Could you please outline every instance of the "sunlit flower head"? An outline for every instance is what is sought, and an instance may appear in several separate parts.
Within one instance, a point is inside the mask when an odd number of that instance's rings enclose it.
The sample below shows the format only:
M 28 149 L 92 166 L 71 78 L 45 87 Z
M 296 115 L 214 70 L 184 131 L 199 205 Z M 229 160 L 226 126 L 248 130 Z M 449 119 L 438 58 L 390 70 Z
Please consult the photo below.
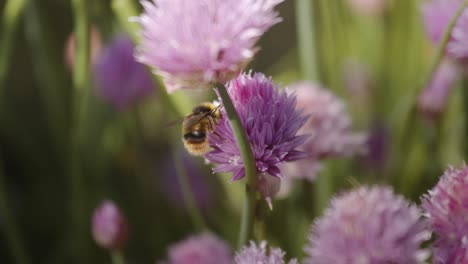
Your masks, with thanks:
M 131 40 L 125 36 L 121 36 L 114 39 L 102 52 L 97 59 L 95 65 L 94 72 L 96 83 L 96 87 L 100 96 L 114 106 L 117 110 L 124 110 L 146 97 L 154 90 L 151 75 L 144 66 L 136 61 L 133 56 L 134 46 Z
M 344 102 L 329 91 L 314 84 L 306 82 L 302 82 L 290 86 L 290 90 L 297 95 L 297 109 L 301 109 L 310 117 L 299 133 L 311 135 L 304 144 L 299 148 L 306 153 L 308 158 L 292 163 L 286 165 L 287 176 L 296 177 L 304 177 L 310 180 L 314 180 L 317 172 L 321 169 L 320 161 L 327 158 L 345 157 L 364 152 L 366 137 L 363 133 L 356 133 L 352 131 L 352 126 L 351 119 L 346 110 Z
M 95 209 L 92 219 L 92 234 L 94 239 L 98 245 L 102 247 L 107 249 L 112 250 L 120 249 L 124 247 L 127 241 L 128 235 L 128 226 L 126 218 L 120 210 L 115 203 L 109 200 L 106 200 L 101 203 L 99 207 Z
M 421 218 L 421 213 L 417 206 L 411 204 L 401 196 L 395 194 L 390 187 L 361 187 L 355 190 L 342 194 L 334 198 L 322 217 L 314 222 L 306 251 L 310 257 L 303 264 L 335 264 L 364 263 L 375 264 L 398 263 L 417 264 L 423 262 L 428 256 L 426 251 L 420 249 L 421 243 L 429 238 L 429 232 L 425 230 L 425 225 Z
M 280 248 L 276 248 L 272 247 L 267 248 L 267 242 L 263 241 L 257 246 L 252 240 L 249 246 L 245 246 L 235 255 L 234 262 L 236 264 L 286 264 L 284 263 L 293 264 L 298 264 L 297 260 L 294 259 L 288 262 L 285 262 L 284 258 L 286 254 Z
M 422 4 L 422 14 L 426 31 L 430 39 L 436 44 L 440 43 L 449 24 L 452 18 L 463 1 L 461 0 L 430 0 Z M 456 22 L 455 26 L 450 37 L 450 39 L 447 45 L 447 54 L 452 57 L 458 59 L 468 59 L 468 9 L 466 8 Z
M 138 60 L 154 68 L 156 73 L 162 75 L 169 92 L 185 88 L 191 88 L 208 87 L 210 83 L 215 82 L 225 83 L 235 77 L 252 59 L 258 49 L 255 45 L 259 38 L 272 26 L 281 21 L 273 8 L 284 0 L 160 0 L 152 2 L 146 1 L 142 2 L 145 12 L 137 19 L 142 27 L 142 43 L 137 53 Z
M 467 219 L 468 213 L 468 166 L 462 165 L 460 169 L 449 167 L 442 176 L 437 185 L 424 196 L 422 200 L 422 205 L 431 227 L 436 236 L 436 239 L 433 245 L 434 257 L 434 263 L 467 263 L 456 261 L 462 259 L 468 260 L 468 223 Z
M 259 73 L 253 74 L 242 74 L 228 84 L 226 88 L 238 113 L 249 140 L 255 160 L 258 174 L 267 174 L 277 177 L 281 177 L 281 173 L 278 167 L 281 163 L 304 158 L 304 153 L 297 150 L 307 139 L 307 135 L 297 135 L 307 118 L 302 112 L 296 109 L 296 95 L 290 95 L 285 91 L 281 91 L 279 86 L 275 85 L 272 80 Z M 214 149 L 206 154 L 206 159 L 218 165 L 214 168 L 214 172 L 233 172 L 232 180 L 239 180 L 245 176 L 244 166 L 241 158 L 239 149 L 225 112 L 224 107 L 221 112 L 222 116 L 214 132 L 209 134 L 209 145 Z
M 203 233 L 188 238 L 170 247 L 168 251 L 168 261 L 163 263 L 172 264 L 232 264 L 232 252 L 227 243 L 210 233 Z
M 448 61 L 444 61 L 444 62 L 440 64 L 431 81 L 428 85 L 423 91 L 420 95 L 418 99 L 418 107 L 421 112 L 428 120 L 432 120 L 437 119 L 444 110 L 447 103 L 448 97 L 455 83 L 459 77 L 459 70 L 455 65 Z

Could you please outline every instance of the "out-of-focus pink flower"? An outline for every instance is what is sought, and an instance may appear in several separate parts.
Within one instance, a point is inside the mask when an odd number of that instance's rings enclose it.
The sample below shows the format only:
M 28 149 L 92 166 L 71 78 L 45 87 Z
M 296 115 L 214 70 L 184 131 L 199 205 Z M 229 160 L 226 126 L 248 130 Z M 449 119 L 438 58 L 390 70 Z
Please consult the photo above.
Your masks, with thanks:
M 232 251 L 225 241 L 222 240 L 210 233 L 205 233 L 190 237 L 170 247 L 168 251 L 168 259 L 167 264 L 232 264 Z
M 252 240 L 249 246 L 245 246 L 235 255 L 234 262 L 236 264 L 285 264 L 284 257 L 287 254 L 279 248 L 275 248 L 273 247 L 267 248 L 267 241 L 261 241 L 258 247 Z M 291 264 L 298 264 L 297 259 L 293 259 L 286 263 Z
M 95 209 L 92 219 L 92 234 L 97 244 L 102 247 L 111 250 L 122 249 L 125 245 L 127 241 L 128 237 L 128 226 L 126 218 L 114 202 L 109 200 L 104 200 L 99 207 Z
M 94 72 L 96 83 L 96 88 L 100 96 L 118 110 L 123 111 L 127 109 L 151 94 L 154 90 L 152 76 L 144 66 L 136 61 L 133 55 L 134 47 L 132 40 L 126 36 L 119 36 L 110 42 L 99 55 L 95 62 Z
M 418 99 L 418 107 L 421 113 L 429 120 L 433 120 L 438 119 L 439 115 L 443 112 L 446 106 L 449 94 L 460 75 L 458 68 L 454 64 L 447 60 L 440 64 L 431 81 L 428 85 L 423 91 L 420 95 Z
M 306 178 L 312 181 L 321 167 L 320 161 L 328 158 L 343 157 L 347 157 L 357 153 L 363 153 L 365 150 L 365 145 L 366 135 L 362 133 L 356 133 L 352 131 L 351 119 L 349 115 L 346 111 L 344 102 L 328 91 L 314 84 L 306 82 L 302 82 L 290 86 L 290 91 L 294 92 L 297 96 L 297 104 L 296 109 L 301 110 L 310 117 L 298 133 L 311 135 L 299 149 L 307 154 L 307 158 L 296 162 L 287 164 L 283 166 L 286 170 L 285 175 L 300 178 Z
M 143 1 L 144 13 L 137 19 L 142 27 L 142 42 L 137 53 L 137 57 L 139 61 L 154 68 L 156 73 L 162 75 L 169 92 L 181 89 L 189 89 L 209 87 L 211 83 L 216 82 L 224 83 L 235 77 L 252 59 L 258 49 L 255 45 L 259 38 L 272 26 L 281 21 L 274 9 L 282 0 L 171 0 L 161 0 L 157 1 Z
M 90 65 L 93 65 L 100 52 L 102 48 L 102 39 L 100 31 L 94 26 L 91 26 L 90 31 L 89 41 L 90 49 Z M 66 64 L 71 71 L 73 71 L 75 62 L 76 44 L 76 39 L 75 34 L 73 31 L 68 37 L 65 44 L 65 50 L 64 55 Z
M 378 264 L 395 263 L 416 264 L 423 263 L 429 255 L 426 250 L 421 249 L 421 243 L 431 237 L 421 217 L 421 212 L 417 206 L 410 203 L 400 195 L 396 195 L 390 187 L 361 187 L 356 190 L 344 193 L 334 198 L 322 217 L 315 221 L 313 225 L 306 251 L 310 257 L 302 263 L 307 264 L 331 264 L 366 263 Z
M 432 230 L 436 235 L 436 239 L 433 245 L 434 258 L 434 263 L 467 263 L 468 257 L 468 166 L 462 165 L 460 169 L 449 167 L 445 172 L 435 187 L 428 192 L 422 199 L 422 205 Z
M 363 157 L 363 161 L 367 167 L 372 169 L 379 170 L 384 168 L 387 160 L 391 144 L 391 132 L 387 125 L 381 122 L 376 122 L 370 130 L 368 138 L 366 142 L 367 147 L 367 151 Z
M 452 18 L 455 14 L 457 10 L 463 2 L 462 0 L 432 0 L 423 3 L 421 7 L 425 28 L 428 35 L 433 42 L 437 44 L 441 41 L 446 30 Z M 447 45 L 447 53 L 450 57 L 464 61 L 468 59 L 468 8 L 465 8 L 462 14 L 457 20 Z

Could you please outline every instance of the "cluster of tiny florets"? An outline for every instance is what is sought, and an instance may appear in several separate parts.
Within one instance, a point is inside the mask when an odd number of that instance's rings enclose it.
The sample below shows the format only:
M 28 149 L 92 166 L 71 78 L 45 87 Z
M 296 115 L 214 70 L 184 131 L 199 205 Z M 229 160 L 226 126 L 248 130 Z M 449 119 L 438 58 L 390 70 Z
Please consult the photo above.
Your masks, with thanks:
M 286 176 L 305 178 L 313 181 L 321 167 L 321 160 L 328 158 L 345 157 L 350 156 L 356 153 L 363 153 L 365 149 L 366 134 L 362 133 L 357 133 L 352 130 L 352 123 L 343 101 L 337 97 L 331 92 L 317 85 L 307 82 L 290 85 L 290 91 L 297 95 L 297 109 L 300 109 L 309 116 L 308 120 L 298 133 L 310 135 L 308 139 L 299 149 L 307 154 L 307 158 L 290 164 L 285 164 Z
M 455 14 L 457 10 L 463 2 L 462 0 L 432 0 L 422 4 L 421 8 L 422 12 L 424 25 L 428 36 L 433 42 L 437 44 L 442 40 L 446 30 L 452 18 Z M 447 45 L 447 54 L 453 58 L 457 59 L 466 60 L 468 56 L 468 8 L 466 8 L 456 22 L 454 27 L 451 33 L 449 41 Z
M 307 120 L 307 116 L 303 115 L 301 111 L 296 110 L 296 96 L 283 91 L 268 78 L 261 73 L 242 74 L 228 84 L 226 88 L 243 125 L 247 135 L 255 160 L 258 174 L 267 174 L 281 178 L 281 172 L 278 166 L 282 163 L 297 160 L 305 157 L 305 153 L 296 149 L 307 140 L 308 135 L 296 135 Z M 221 119 L 215 130 L 209 137 L 209 144 L 214 149 L 205 156 L 208 160 L 216 164 L 214 172 L 233 172 L 232 180 L 239 180 L 245 176 L 244 167 L 236 141 L 228 119 L 223 108 Z
M 450 166 L 442 176 L 437 185 L 424 196 L 422 200 L 422 205 L 425 211 L 426 216 L 432 229 L 435 234 L 436 239 L 433 245 L 434 257 L 435 263 L 466 263 L 457 261 L 461 259 L 468 260 L 468 171 L 468 167 L 464 165 L 459 169 Z
M 281 20 L 273 8 L 284 0 L 159 0 L 157 1 L 143 1 L 144 13 L 137 19 L 142 27 L 142 42 L 137 53 L 137 57 L 139 61 L 154 68 L 157 73 L 163 76 L 167 88 L 170 92 L 179 89 L 191 89 L 201 87 L 209 87 L 211 83 L 216 82 L 224 83 L 235 77 L 252 59 L 257 50 L 255 44 L 265 31 Z
M 334 198 L 322 217 L 314 222 L 306 251 L 310 257 L 303 263 L 308 264 L 323 264 L 370 263 L 374 264 L 395 263 L 421 263 L 429 255 L 425 251 L 420 249 L 421 243 L 430 237 L 421 218 L 421 213 L 417 206 L 411 204 L 402 197 L 393 193 L 392 189 L 385 187 L 361 187 L 356 190 L 345 193 Z
M 267 241 L 262 241 L 257 247 L 257 244 L 251 241 L 249 246 L 246 246 L 241 249 L 240 252 L 236 253 L 234 260 L 234 264 L 286 264 L 284 263 L 291 264 L 298 264 L 297 260 L 293 259 L 286 263 L 284 259 L 286 253 L 279 248 L 275 248 L 273 247 L 267 248 Z
M 232 264 L 232 252 L 227 243 L 210 233 L 203 233 L 188 238 L 170 247 L 168 251 L 168 259 L 167 264 Z

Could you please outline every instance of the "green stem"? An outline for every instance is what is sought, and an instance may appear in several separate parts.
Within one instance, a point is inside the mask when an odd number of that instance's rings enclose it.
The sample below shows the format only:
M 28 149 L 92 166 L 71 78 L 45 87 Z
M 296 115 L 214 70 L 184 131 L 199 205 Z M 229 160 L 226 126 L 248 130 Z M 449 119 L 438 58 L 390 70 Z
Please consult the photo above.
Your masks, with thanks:
M 314 212 L 315 216 L 319 216 L 328 205 L 329 201 L 333 194 L 333 183 L 332 179 L 333 173 L 331 173 L 330 166 L 327 166 L 327 173 L 323 173 L 318 177 L 314 183 L 314 202 L 315 200 L 314 207 Z
M 69 168 L 71 191 L 71 209 L 73 234 L 75 243 L 74 252 L 77 258 L 83 258 L 85 249 L 85 240 L 87 232 L 86 227 L 87 220 L 85 218 L 85 196 L 84 177 L 81 166 L 82 162 L 81 155 L 84 125 L 86 116 L 85 112 L 89 95 L 89 55 L 90 51 L 89 44 L 89 26 L 87 11 L 87 0 L 72 0 L 74 15 L 76 41 L 75 62 L 73 77 L 74 90 L 72 120 L 72 125 L 70 141 Z M 81 259 L 77 262 L 86 262 Z
M 462 80 L 462 84 L 461 86 L 463 98 L 463 107 L 465 123 L 464 122 L 463 149 L 463 153 L 465 157 L 468 157 L 468 77 L 464 77 Z
M 313 13 L 313 0 L 297 0 L 296 6 L 298 38 L 302 71 L 303 73 L 303 77 L 308 80 L 317 80 L 318 76 L 317 69 L 317 60 L 315 52 L 315 38 L 314 40 L 315 29 L 312 21 Z M 330 177 L 324 177 L 323 176 L 318 178 L 314 185 L 316 197 L 315 200 L 315 208 L 320 211 L 327 205 L 329 197 L 331 196 L 331 181 Z M 325 16 L 322 17 L 323 23 L 328 25 L 328 20 L 326 21 L 325 13 L 321 13 Z M 331 32 L 326 30 L 330 27 L 324 27 L 326 33 L 330 33 Z M 328 4 L 321 1 L 321 7 Z M 330 59 L 330 57 L 326 57 L 326 59 Z M 328 12 L 328 9 L 324 10 Z
M 313 18 L 313 5 L 312 0 L 296 0 L 296 9 L 298 42 L 301 66 L 302 71 L 304 79 L 311 81 L 317 80 L 318 77 L 316 65 L 317 58 L 316 60 L 315 30 L 312 18 Z
M 74 85 L 77 90 L 81 91 L 87 88 L 88 83 L 89 65 L 89 56 L 90 52 L 89 41 L 89 30 L 90 26 L 88 21 L 88 17 L 86 7 L 86 0 L 72 0 L 75 18 L 74 20 L 75 26 L 76 43 L 75 60 L 75 64 L 73 76 L 73 81 Z
M 136 1 L 126 0 L 112 0 L 112 8 L 118 19 L 120 23 L 131 36 L 136 41 L 139 37 L 138 32 L 139 28 L 138 24 L 129 20 L 129 19 L 138 15 L 138 6 L 136 5 Z
M 8 204 L 8 196 L 6 184 L 6 176 L 4 173 L 2 161 L 0 159 L 0 213 L 5 221 L 4 226 L 7 240 L 15 263 L 22 264 L 26 264 L 31 263 L 29 258 L 23 245 L 23 242 L 20 235 L 19 229 L 17 225 L 12 212 Z
M 4 96 L 6 76 L 7 76 L 9 63 L 12 52 L 12 46 L 17 28 L 18 22 L 24 9 L 26 1 L 24 0 L 10 0 L 5 3 L 3 13 L 1 19 L 1 27 L 0 31 L 1 35 L 0 42 L 0 100 L 3 100 Z M 1 107 L 5 104 L 0 103 Z
M 193 223 L 198 230 L 202 230 L 207 228 L 206 224 L 203 219 L 202 215 L 195 201 L 195 199 L 185 167 L 182 160 L 180 155 L 179 157 L 174 151 L 172 156 L 175 163 L 175 165 L 183 199 Z
M 427 76 L 426 77 L 423 88 L 430 83 L 438 67 L 445 55 L 447 45 L 451 37 L 452 32 L 455 26 L 458 19 L 462 14 L 468 4 L 467 1 L 464 1 L 457 10 L 456 12 L 451 19 L 449 24 L 447 28 L 444 33 L 444 35 L 441 42 L 438 47 L 433 63 L 432 63 Z
M 188 210 L 192 222 L 197 229 L 201 230 L 207 228 L 207 226 L 197 205 L 196 205 L 192 189 L 182 161 L 180 156 L 173 153 L 172 157 L 176 165 L 177 175 L 180 183 L 183 199 Z M 129 18 L 134 17 L 138 15 L 138 7 L 136 6 L 134 1 L 126 0 L 113 0 L 112 7 L 116 15 L 122 24 L 131 35 L 135 43 L 139 43 L 139 35 L 138 33 L 139 27 L 137 23 L 129 21 Z M 158 76 L 154 76 L 153 80 L 156 86 L 160 88 L 160 97 L 162 102 L 171 113 L 175 113 L 178 117 L 183 116 L 183 112 L 168 94 L 163 82 Z
M 450 37 L 458 19 L 461 15 L 468 4 L 467 1 L 464 1 L 453 16 L 445 32 L 441 42 L 438 47 L 436 55 L 422 84 L 419 88 L 424 89 L 431 81 L 445 54 L 447 45 L 450 39 Z M 403 122 L 403 131 L 400 137 L 402 140 L 401 146 L 409 146 L 411 145 L 409 141 L 410 135 L 413 130 L 416 123 L 415 121 L 417 117 L 416 103 L 414 103 L 415 97 L 414 95 L 412 98 L 412 104 L 410 104 L 409 112 L 406 119 Z M 416 95 L 420 93 L 420 90 L 416 90 Z
M 254 225 L 255 226 L 254 230 L 254 234 L 255 238 L 259 241 L 267 240 L 266 226 L 266 222 L 265 222 L 267 215 L 270 210 L 269 206 L 266 201 L 260 201 L 257 203 L 257 207 Z
M 246 196 L 244 202 L 244 206 L 241 219 L 241 224 L 238 245 L 240 247 L 244 245 L 252 238 L 256 204 L 257 184 L 257 174 L 256 165 L 249 141 L 236 110 L 224 85 L 218 83 L 214 85 L 218 90 L 222 100 L 223 104 L 225 110 L 238 145 L 243 163 L 246 177 Z
M 66 163 L 62 158 L 66 158 L 63 154 L 63 146 L 67 146 L 69 104 L 67 94 L 73 89 L 68 89 L 68 82 L 64 79 L 67 74 L 63 66 L 63 54 L 57 52 L 57 44 L 63 45 L 63 42 L 55 41 L 56 37 L 56 33 L 50 28 L 46 26 L 46 11 L 39 1 L 29 1 L 26 9 L 24 22 L 26 39 L 28 43 L 31 54 L 31 66 L 34 70 L 37 85 L 39 89 L 39 97 L 41 104 L 44 108 L 46 126 L 49 130 L 54 155 L 61 166 Z M 63 167 L 57 167 L 63 170 Z
M 112 264 L 125 264 L 125 259 L 123 255 L 122 251 L 118 250 L 113 250 L 115 251 L 111 251 L 110 255 L 111 253 Z

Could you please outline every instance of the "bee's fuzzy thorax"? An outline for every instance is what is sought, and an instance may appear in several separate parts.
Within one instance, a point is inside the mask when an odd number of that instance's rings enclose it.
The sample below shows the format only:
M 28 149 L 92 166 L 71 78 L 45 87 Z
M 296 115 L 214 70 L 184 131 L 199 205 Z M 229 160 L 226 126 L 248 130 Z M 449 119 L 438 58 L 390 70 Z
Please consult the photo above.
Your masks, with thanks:
M 210 150 L 208 142 L 208 136 L 214 129 L 218 122 L 220 114 L 219 111 L 219 107 L 207 102 L 198 105 L 193 108 L 192 113 L 188 114 L 184 119 L 182 126 L 182 132 L 184 145 L 188 152 L 193 155 L 198 156 L 202 155 L 206 153 Z

